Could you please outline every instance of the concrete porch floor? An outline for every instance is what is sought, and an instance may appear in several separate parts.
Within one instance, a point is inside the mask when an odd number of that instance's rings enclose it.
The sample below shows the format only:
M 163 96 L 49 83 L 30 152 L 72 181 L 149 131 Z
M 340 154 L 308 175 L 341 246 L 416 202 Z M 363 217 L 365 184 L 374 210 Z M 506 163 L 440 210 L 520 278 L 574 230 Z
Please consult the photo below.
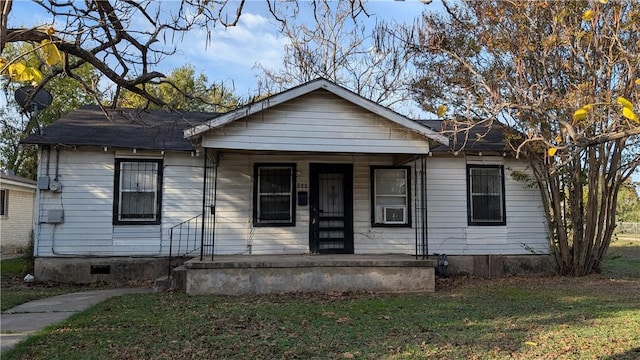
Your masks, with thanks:
M 195 257 L 184 264 L 186 271 L 186 292 L 191 295 L 208 294 L 238 295 L 245 294 L 300 292 L 353 291 L 395 292 L 435 292 L 435 271 L 436 261 L 431 259 L 427 260 L 410 255 L 341 255 L 216 255 L 212 261 L 210 257 L 201 260 Z

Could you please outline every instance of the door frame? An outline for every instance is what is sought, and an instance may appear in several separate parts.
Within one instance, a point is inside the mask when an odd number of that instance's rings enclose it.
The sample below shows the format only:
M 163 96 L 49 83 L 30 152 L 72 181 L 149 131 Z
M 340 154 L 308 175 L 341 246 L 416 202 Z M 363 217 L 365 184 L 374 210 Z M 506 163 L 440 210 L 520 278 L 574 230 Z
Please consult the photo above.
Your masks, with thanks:
M 353 211 L 354 198 L 353 200 L 353 164 L 335 163 L 309 163 L 310 174 L 309 177 L 310 182 L 309 193 L 309 248 L 311 253 L 330 254 L 354 254 L 354 248 Z M 319 249 L 318 228 L 318 223 L 319 185 L 319 174 L 328 172 L 339 173 L 343 174 L 344 204 L 344 249 Z

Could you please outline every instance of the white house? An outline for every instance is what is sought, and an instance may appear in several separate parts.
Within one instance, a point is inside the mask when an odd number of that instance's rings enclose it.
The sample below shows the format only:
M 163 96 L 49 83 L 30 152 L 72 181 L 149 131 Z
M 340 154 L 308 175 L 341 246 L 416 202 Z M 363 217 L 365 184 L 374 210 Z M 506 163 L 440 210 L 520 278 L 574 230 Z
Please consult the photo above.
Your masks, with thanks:
M 510 174 L 527 171 L 525 163 L 508 156 L 500 130 L 469 144 L 464 151 L 452 152 L 448 137 L 439 132 L 440 121 L 414 121 L 321 78 L 225 114 L 163 112 L 128 109 L 108 110 L 109 118 L 97 107 L 82 107 L 24 141 L 41 148 L 35 235 L 36 276 L 52 279 L 69 278 L 80 281 L 132 276 L 151 277 L 166 269 L 168 255 L 201 254 L 205 257 L 229 255 L 361 254 L 372 255 L 398 254 L 424 257 L 447 253 L 451 271 L 487 275 L 528 271 L 548 261 L 548 239 L 539 191 Z
M 5 254 L 17 253 L 27 249 L 30 243 L 33 228 L 35 203 L 36 183 L 31 180 L 14 175 L 4 171 L 0 171 L 0 253 Z

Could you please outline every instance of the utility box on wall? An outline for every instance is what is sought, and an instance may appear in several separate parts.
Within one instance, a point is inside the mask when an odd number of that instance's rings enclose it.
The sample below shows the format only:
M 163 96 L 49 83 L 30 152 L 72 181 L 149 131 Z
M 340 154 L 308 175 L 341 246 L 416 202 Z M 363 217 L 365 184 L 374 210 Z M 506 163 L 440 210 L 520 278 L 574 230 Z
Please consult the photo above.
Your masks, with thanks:
M 62 224 L 64 221 L 64 210 L 60 209 L 53 209 L 48 211 L 47 223 L 50 224 Z

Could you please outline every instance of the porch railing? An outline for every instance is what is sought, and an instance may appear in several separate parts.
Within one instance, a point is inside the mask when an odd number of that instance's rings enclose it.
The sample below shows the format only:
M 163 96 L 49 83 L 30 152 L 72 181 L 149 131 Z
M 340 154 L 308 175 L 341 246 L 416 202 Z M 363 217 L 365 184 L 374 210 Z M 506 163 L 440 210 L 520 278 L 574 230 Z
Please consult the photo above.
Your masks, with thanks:
M 170 278 L 173 267 L 173 261 L 175 258 L 199 254 L 202 244 L 201 239 L 202 219 L 204 214 L 199 214 L 170 228 L 169 233 L 169 270 L 168 275 Z

